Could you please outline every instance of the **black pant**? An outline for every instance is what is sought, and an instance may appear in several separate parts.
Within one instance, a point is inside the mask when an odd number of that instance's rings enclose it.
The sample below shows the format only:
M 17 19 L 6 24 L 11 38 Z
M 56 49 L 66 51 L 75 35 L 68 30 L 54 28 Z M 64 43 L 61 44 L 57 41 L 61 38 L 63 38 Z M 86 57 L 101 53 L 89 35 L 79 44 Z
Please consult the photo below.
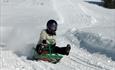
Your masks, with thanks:
M 66 55 L 66 47 L 61 47 L 55 46 L 54 49 L 53 53 L 57 53 L 61 54 Z
M 50 53 L 54 53 L 57 54 L 55 53 L 66 55 L 67 53 L 66 51 L 66 47 L 57 47 L 59 46 L 52 45 L 51 48 L 52 48 L 52 52 Z M 39 43 L 36 47 L 36 51 L 37 51 L 39 55 L 40 53 L 41 52 L 38 52 L 44 48 L 40 48 L 43 46 L 40 44 Z

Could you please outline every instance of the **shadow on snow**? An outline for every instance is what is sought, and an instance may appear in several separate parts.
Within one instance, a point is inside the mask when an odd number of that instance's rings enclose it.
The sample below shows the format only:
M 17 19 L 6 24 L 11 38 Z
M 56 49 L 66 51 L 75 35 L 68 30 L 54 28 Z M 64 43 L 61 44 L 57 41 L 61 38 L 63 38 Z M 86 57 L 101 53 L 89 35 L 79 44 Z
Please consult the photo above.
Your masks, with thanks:
M 99 2 L 93 1 L 84 1 L 90 3 L 90 4 L 94 4 L 99 6 L 103 6 L 103 2 Z
M 80 31 L 76 31 L 74 34 L 74 35 L 80 42 L 80 47 L 83 48 L 87 49 L 88 52 L 93 53 L 99 52 L 100 54 L 104 54 L 108 57 L 109 57 L 113 60 L 115 61 L 115 54 L 114 56 L 115 52 L 115 42 L 112 40 L 103 38 L 97 34 L 86 32 Z

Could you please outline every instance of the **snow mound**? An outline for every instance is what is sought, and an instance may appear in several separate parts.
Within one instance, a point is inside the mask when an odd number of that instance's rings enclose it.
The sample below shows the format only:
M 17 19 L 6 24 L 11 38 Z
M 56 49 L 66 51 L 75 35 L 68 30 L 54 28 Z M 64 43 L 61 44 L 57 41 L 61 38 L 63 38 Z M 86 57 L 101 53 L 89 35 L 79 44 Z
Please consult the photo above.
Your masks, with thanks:
M 71 31 L 69 34 L 73 35 L 73 38 L 72 38 L 75 44 L 77 44 L 75 43 L 79 44 L 79 46 L 79 47 L 87 49 L 87 51 L 89 51 L 91 53 L 97 53 L 97 52 L 102 54 L 106 54 L 106 56 L 111 57 L 114 61 L 115 59 L 115 54 L 114 56 L 115 52 L 115 41 L 105 38 L 101 37 L 101 35 L 89 32 L 81 31 L 77 30 L 73 30 L 75 31 Z M 77 42 L 79 41 L 79 43 Z
M 24 62 L 15 54 L 11 51 L 10 51 L 3 49 L 0 47 L 0 52 L 1 50 L 0 55 L 0 70 L 33 70 L 31 66 L 28 64 Z M 6 54 L 7 54 L 7 55 L 6 56 Z

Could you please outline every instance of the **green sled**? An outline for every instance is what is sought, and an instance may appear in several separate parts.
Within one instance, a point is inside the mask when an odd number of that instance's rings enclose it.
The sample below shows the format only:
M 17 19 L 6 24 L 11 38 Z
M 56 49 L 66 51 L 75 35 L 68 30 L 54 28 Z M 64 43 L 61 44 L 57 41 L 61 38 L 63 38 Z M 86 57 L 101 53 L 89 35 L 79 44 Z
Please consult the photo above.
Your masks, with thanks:
M 50 62 L 55 64 L 59 62 L 62 57 L 63 59 L 63 55 L 61 54 L 55 54 L 50 52 L 47 54 L 38 54 L 35 49 L 34 47 L 33 50 L 33 59 L 37 60 L 41 60 Z

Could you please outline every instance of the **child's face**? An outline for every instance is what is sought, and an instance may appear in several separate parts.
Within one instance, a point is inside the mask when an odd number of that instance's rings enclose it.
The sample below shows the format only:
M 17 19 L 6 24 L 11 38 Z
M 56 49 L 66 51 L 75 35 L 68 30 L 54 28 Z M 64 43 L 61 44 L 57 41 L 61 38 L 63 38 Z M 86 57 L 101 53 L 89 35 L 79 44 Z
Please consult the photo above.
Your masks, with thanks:
M 55 33 L 57 31 L 55 30 L 48 29 L 49 32 L 51 33 Z
M 57 29 L 57 25 L 51 25 L 50 30 L 52 31 L 56 31 Z

